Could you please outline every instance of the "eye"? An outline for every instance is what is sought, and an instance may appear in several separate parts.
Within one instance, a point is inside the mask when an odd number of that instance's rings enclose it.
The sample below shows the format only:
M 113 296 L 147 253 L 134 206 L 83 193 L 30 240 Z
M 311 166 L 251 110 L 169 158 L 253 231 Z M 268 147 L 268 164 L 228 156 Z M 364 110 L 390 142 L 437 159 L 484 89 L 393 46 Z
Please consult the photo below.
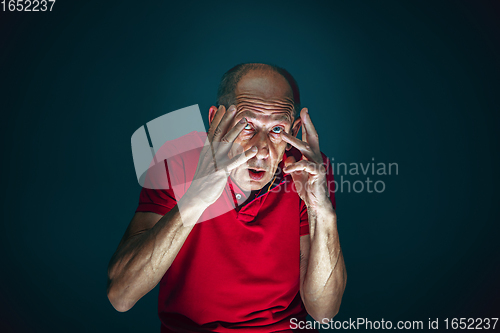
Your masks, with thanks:
M 272 128 L 272 132 L 279 134 L 283 129 L 283 128 L 279 126 L 276 126 Z
M 243 128 L 246 130 L 251 130 L 252 129 L 251 125 L 247 123 L 247 125 Z

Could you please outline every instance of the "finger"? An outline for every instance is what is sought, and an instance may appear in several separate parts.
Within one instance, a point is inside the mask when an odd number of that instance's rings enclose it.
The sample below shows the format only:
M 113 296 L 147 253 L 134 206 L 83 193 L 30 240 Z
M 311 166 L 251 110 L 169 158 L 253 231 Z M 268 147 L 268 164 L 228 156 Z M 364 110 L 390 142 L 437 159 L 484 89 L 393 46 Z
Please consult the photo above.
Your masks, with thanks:
M 296 148 L 308 159 L 315 160 L 315 157 L 314 153 L 308 143 L 298 139 L 295 137 L 289 134 L 282 130 L 281 135 L 282 140 L 290 144 Z
M 305 127 L 304 122 L 301 122 L 302 137 L 302 141 L 305 142 L 307 142 L 307 131 Z
M 209 129 L 207 139 L 210 141 L 208 142 L 212 142 L 213 137 L 215 130 L 218 126 L 222 118 L 226 112 L 225 106 L 224 105 L 220 105 L 213 119 Z
M 314 163 L 310 161 L 302 160 L 301 161 L 294 163 L 292 163 L 285 167 L 284 170 L 286 173 L 290 173 L 300 171 L 305 171 L 313 175 L 318 175 L 325 172 L 324 166 L 321 164 Z
M 286 166 L 290 165 L 296 162 L 296 160 L 294 156 L 288 156 L 285 161 L 284 164 L 286 169 Z
M 236 112 L 236 107 L 232 104 L 229 109 L 227 111 L 223 116 L 214 132 L 213 137 L 213 141 L 221 141 L 222 138 L 226 133 L 228 129 L 234 118 L 234 116 Z
M 225 167 L 226 167 L 228 171 L 230 171 L 245 163 L 246 162 L 257 154 L 257 147 L 254 146 L 242 153 L 237 156 L 234 157 L 228 161 Z
M 319 139 L 318 134 L 313 124 L 311 119 L 307 108 L 303 108 L 301 112 L 302 123 L 305 129 L 305 134 L 306 140 L 312 148 L 315 153 L 319 153 Z
M 239 135 L 244 128 L 246 126 L 247 122 L 246 118 L 242 118 L 232 129 L 228 131 L 228 132 L 221 140 L 222 145 L 218 145 L 217 148 L 217 155 L 220 156 L 227 156 L 228 151 L 235 145 L 234 141 Z M 239 146 L 237 150 L 239 150 L 240 147 Z
M 231 143 L 237 138 L 248 122 L 244 116 L 232 129 L 228 131 L 226 135 L 221 139 L 222 142 Z

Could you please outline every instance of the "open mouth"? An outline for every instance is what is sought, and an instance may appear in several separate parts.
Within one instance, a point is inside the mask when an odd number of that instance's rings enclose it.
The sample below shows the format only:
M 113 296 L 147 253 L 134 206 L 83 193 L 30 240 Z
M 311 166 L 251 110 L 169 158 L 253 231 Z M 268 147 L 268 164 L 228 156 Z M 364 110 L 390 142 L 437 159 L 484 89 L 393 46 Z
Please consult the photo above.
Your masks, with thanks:
M 250 178 L 254 180 L 261 180 L 263 177 L 265 173 L 265 170 L 252 169 L 248 169 Z

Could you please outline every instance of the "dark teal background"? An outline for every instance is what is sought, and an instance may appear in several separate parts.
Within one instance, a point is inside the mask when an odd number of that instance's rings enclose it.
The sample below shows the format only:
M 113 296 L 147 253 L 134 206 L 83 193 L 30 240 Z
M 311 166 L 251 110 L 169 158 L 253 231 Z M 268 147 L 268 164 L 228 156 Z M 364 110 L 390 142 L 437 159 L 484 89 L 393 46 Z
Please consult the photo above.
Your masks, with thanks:
M 240 62 L 271 62 L 288 69 L 299 82 L 304 106 L 308 107 L 320 136 L 321 150 L 336 162 L 357 163 L 378 162 L 399 164 L 399 174 L 376 178 L 385 181 L 384 193 L 337 193 L 338 226 L 349 279 L 337 320 L 362 317 L 372 320 L 424 320 L 450 317 L 500 317 L 499 266 L 499 169 L 500 7 L 497 1 L 356 1 L 352 2 L 288 1 L 280 4 L 263 2 L 211 2 L 57 1 L 52 12 L 26 13 L 0 12 L 0 93 L 2 161 L 0 251 L 2 268 L 0 286 L 0 332 L 159 332 L 156 289 L 139 301 L 128 313 L 116 313 L 106 298 L 106 266 L 135 210 L 140 189 L 136 179 L 130 147 L 131 134 L 143 124 L 170 111 L 198 103 L 204 113 L 214 104 L 218 81 L 225 71 Z M 346 176 L 352 181 L 365 177 Z

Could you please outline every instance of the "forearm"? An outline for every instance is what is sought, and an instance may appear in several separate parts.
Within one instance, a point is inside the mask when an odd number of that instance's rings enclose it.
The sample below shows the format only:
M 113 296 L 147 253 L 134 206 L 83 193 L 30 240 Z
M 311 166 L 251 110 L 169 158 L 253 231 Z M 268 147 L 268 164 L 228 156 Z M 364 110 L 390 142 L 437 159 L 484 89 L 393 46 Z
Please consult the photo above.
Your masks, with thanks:
M 333 318 L 338 312 L 345 287 L 346 279 L 345 265 L 340 246 L 337 228 L 337 222 L 336 215 L 332 206 L 325 209 L 308 210 L 310 229 L 310 243 L 309 258 L 307 268 L 304 279 L 304 302 L 307 310 L 312 317 L 317 320 L 321 320 L 324 318 Z
M 125 241 L 118 249 L 110 261 L 108 272 L 108 298 L 118 311 L 127 311 L 142 297 L 157 285 L 174 260 L 196 222 L 204 211 L 205 207 L 194 204 L 192 200 L 182 198 L 179 202 L 182 207 L 182 218 L 177 205 L 165 215 L 150 229 Z

